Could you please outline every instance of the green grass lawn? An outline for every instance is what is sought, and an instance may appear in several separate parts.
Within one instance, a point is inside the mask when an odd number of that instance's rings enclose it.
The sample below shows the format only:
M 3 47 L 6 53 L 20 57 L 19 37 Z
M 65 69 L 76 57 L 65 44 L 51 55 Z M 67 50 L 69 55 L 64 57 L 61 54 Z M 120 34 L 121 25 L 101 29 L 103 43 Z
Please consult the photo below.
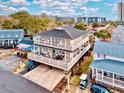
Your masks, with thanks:
M 93 59 L 93 54 L 91 54 L 84 62 L 84 63 L 80 68 L 82 73 L 86 73 L 88 70 L 89 66 L 91 63 Z
M 93 54 L 92 54 L 84 61 L 83 66 L 82 64 L 80 68 L 81 72 L 82 73 L 86 73 L 88 71 L 89 67 L 89 66 L 91 63 L 93 59 Z M 80 75 L 77 75 L 73 76 L 71 80 L 73 85 L 76 86 L 78 86 L 80 81 Z

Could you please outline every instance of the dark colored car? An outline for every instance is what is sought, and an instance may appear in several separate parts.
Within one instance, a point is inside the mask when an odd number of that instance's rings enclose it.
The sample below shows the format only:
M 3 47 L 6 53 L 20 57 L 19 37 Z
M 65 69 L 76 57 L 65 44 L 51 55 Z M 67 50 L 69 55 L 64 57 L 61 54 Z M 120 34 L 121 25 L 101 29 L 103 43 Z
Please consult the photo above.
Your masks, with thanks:
M 91 90 L 90 88 L 91 92 L 92 93 L 113 93 L 109 91 L 111 90 L 109 90 L 105 87 L 97 83 L 93 83 L 91 86 Z

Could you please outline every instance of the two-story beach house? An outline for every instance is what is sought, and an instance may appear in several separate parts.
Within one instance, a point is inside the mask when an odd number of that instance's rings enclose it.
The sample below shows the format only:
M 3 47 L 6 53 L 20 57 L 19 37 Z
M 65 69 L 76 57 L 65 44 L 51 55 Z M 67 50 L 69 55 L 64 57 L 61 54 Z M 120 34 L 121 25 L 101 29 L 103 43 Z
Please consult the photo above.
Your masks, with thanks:
M 93 52 L 94 52 L 94 60 L 91 64 L 90 66 L 92 70 L 92 78 L 95 79 L 96 82 L 99 82 L 108 86 L 110 86 L 114 89 L 119 89 L 120 91 L 124 91 L 124 40 L 121 40 L 123 36 L 119 33 L 124 33 L 124 28 L 123 30 L 124 26 L 120 31 L 120 27 L 117 27 L 113 33 L 112 36 L 112 41 L 110 42 L 96 41 Z M 116 37 L 118 38 L 115 38 Z
M 62 69 L 66 71 L 69 71 L 80 58 L 88 51 L 90 47 L 89 40 L 89 33 L 85 31 L 78 30 L 72 27 L 65 26 L 65 27 L 53 29 L 52 30 L 40 33 L 39 33 L 35 36 L 34 37 L 34 50 L 28 55 L 29 59 L 31 59 L 47 65 L 52 66 L 57 68 Z
M 22 39 L 24 36 L 24 31 L 21 29 L 8 29 L 6 30 L 0 30 L 0 47 L 16 47 L 17 43 L 18 45 L 19 43 Z
M 47 31 L 39 33 L 34 36 L 34 47 L 33 51 L 28 54 L 28 58 L 31 60 L 33 60 L 39 63 L 47 65 L 49 67 L 56 68 L 56 72 L 58 68 L 59 69 L 62 71 L 63 71 L 64 75 L 67 76 L 67 74 L 78 61 L 90 48 L 89 37 L 89 32 L 85 31 L 79 30 L 70 26 L 64 26 L 57 28 Z M 52 79 L 53 84 L 52 87 L 54 86 L 55 82 L 54 82 L 58 76 L 59 75 L 61 76 L 59 72 L 58 75 Z M 27 78 L 30 77 L 30 81 L 31 79 L 31 77 L 29 76 L 27 76 Z M 48 85 L 44 87 L 47 87 L 48 89 Z M 49 87 L 49 90 L 51 90 L 54 88 L 50 89 Z M 49 73 L 52 74 L 54 75 L 54 73 Z M 43 74 L 45 75 L 45 71 Z M 43 84 L 42 86 L 44 86 Z M 59 78 L 60 80 L 60 77 Z M 50 84 L 50 81 L 49 82 Z

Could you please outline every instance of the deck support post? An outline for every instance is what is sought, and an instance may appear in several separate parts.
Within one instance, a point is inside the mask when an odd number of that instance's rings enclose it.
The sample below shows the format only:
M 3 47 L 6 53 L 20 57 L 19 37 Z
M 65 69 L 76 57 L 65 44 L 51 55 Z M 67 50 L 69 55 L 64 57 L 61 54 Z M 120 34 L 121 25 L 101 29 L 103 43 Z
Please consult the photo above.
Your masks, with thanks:
M 71 89 L 70 88 L 70 79 L 68 75 L 67 80 L 67 90 Z

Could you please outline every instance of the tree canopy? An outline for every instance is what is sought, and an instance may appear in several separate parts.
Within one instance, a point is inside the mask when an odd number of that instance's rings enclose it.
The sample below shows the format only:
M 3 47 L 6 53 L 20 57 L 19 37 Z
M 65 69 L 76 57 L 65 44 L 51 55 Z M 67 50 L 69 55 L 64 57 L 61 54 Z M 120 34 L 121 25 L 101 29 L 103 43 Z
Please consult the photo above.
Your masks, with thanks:
M 95 33 L 95 37 L 96 35 L 97 37 L 105 40 L 106 39 L 110 39 L 111 37 L 111 32 L 110 34 L 109 30 L 105 29 L 103 30 L 102 30 L 98 32 Z
M 14 13 L 8 16 L 11 17 L 11 20 L 4 20 L 3 24 L 2 25 L 3 28 L 6 29 L 10 29 L 15 28 L 24 29 L 25 32 L 29 35 L 33 35 L 37 33 L 38 32 L 46 30 L 48 26 L 50 21 L 52 21 L 47 17 L 46 17 L 45 13 L 44 16 L 40 17 L 33 16 L 28 13 L 28 12 L 25 11 L 22 11 Z
M 85 23 L 76 23 L 74 27 L 81 30 L 85 30 L 88 29 L 88 25 Z
M 92 24 L 92 26 L 93 28 L 98 27 L 103 27 L 107 24 L 104 23 L 96 22 Z

